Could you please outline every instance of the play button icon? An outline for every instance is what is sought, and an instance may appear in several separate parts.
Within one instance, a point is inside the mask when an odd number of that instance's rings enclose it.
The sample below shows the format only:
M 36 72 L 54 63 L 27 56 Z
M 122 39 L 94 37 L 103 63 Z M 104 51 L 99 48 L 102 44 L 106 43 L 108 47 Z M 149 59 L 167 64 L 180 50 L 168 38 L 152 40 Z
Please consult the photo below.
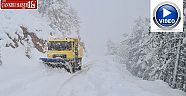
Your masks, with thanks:
M 184 19 L 183 12 L 184 14 L 183 8 L 183 4 L 184 6 L 183 0 L 150 0 L 150 30 L 148 31 L 153 32 L 183 32 L 184 26 L 183 28 L 184 24 Z
M 159 5 L 154 11 L 154 15 L 153 19 L 156 25 L 160 27 L 161 28 L 174 28 L 180 21 L 180 13 L 178 8 L 172 4 L 164 3 L 166 4 Z
M 163 9 L 163 18 L 171 14 L 171 12 L 164 8 Z

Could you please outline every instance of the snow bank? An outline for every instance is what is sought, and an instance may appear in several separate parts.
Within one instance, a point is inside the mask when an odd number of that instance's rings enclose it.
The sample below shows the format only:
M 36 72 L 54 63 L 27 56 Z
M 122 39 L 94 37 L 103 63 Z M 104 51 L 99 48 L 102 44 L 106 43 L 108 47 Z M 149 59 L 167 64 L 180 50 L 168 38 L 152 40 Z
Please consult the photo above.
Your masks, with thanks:
M 3 55 L 2 59 L 4 64 L 0 68 L 0 96 L 186 96 L 186 94 L 180 91 L 171 89 L 166 83 L 159 81 L 145 81 L 141 79 L 135 77 L 130 74 L 125 68 L 126 67 L 114 62 L 113 63 L 111 57 L 92 57 L 84 59 L 84 66 L 83 71 L 73 74 L 68 73 L 64 70 L 60 69 L 51 69 L 46 67 L 42 64 L 36 59 L 31 60 L 25 57 L 21 47 L 16 49 L 8 48 L 3 48 Z M 35 55 L 34 59 L 35 58 L 39 58 L 39 55 Z M 39 53 L 34 53 L 37 54 Z

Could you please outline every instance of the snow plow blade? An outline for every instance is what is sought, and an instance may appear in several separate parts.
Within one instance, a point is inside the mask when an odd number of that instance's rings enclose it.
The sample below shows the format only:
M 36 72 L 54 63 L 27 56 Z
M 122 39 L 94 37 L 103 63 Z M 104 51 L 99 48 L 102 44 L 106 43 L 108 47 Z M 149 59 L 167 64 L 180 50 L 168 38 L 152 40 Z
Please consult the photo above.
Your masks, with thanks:
M 50 63 L 48 62 L 53 63 L 66 63 L 66 61 L 62 59 L 54 58 L 41 58 L 39 59 L 46 63 Z

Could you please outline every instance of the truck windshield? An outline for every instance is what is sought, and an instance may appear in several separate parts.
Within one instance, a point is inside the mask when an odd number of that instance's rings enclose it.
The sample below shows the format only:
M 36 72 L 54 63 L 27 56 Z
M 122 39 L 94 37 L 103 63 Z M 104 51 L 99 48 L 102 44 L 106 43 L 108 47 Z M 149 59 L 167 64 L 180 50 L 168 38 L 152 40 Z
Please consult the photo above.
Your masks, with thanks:
M 72 50 L 72 46 L 71 42 L 59 42 L 53 41 L 55 42 L 49 42 L 48 45 L 48 50 L 59 50 L 57 51 L 66 50 Z

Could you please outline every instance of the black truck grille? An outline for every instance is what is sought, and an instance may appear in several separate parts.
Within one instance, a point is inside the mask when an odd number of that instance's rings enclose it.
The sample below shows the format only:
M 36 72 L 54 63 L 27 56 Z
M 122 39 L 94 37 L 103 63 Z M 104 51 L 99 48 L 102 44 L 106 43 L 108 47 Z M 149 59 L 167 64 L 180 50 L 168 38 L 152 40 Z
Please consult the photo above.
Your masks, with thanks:
M 64 54 L 54 54 L 53 57 L 54 58 L 58 57 L 62 58 L 66 58 L 68 57 Z

